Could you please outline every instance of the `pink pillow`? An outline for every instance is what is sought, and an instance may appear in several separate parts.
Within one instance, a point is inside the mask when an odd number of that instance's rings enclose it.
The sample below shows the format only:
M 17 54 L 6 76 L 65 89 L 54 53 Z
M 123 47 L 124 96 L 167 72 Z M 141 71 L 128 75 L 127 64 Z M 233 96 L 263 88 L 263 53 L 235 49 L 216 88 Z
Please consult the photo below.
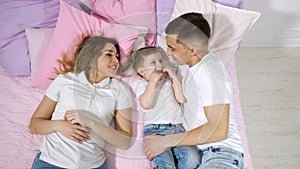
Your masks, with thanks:
M 54 28 L 42 29 L 27 28 L 25 31 L 28 44 L 29 55 L 30 57 L 30 61 L 31 75 L 32 79 L 34 79 L 38 70 L 39 66 L 45 51 L 46 47 L 47 47 L 54 30 Z
M 134 43 L 138 36 L 138 31 L 126 27 L 121 25 L 114 24 L 110 24 L 102 20 L 96 18 L 78 9 L 71 6 L 62 0 L 60 0 L 60 9 L 57 24 L 52 37 L 47 48 L 43 57 L 38 71 L 35 79 L 34 80 L 33 86 L 42 89 L 46 89 L 52 81 L 48 78 L 54 78 L 58 75 L 54 72 L 54 67 L 58 69 L 57 59 L 61 58 L 62 53 L 73 54 L 76 48 L 79 43 L 80 36 L 83 34 L 91 35 L 100 31 L 104 33 L 104 36 L 109 37 L 115 38 L 118 40 L 121 50 L 121 57 L 127 56 L 133 47 Z
M 117 23 L 134 25 L 139 26 L 146 27 L 150 30 L 145 38 L 146 46 L 154 46 L 156 43 L 156 1 L 152 0 L 95 0 L 90 0 L 92 8 L 92 15 L 105 20 L 108 22 L 112 22 Z

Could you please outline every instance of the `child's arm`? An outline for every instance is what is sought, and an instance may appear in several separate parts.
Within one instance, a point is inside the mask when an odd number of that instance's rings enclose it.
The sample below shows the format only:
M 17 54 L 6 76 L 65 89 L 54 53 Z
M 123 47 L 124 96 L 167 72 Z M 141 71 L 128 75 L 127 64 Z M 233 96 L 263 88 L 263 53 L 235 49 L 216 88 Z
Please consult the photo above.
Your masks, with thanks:
M 148 85 L 145 90 L 139 97 L 139 101 L 143 109 L 149 109 L 153 108 L 155 99 L 156 99 L 156 86 L 158 81 L 163 77 L 162 73 L 153 72 L 151 75 L 149 82 L 148 80 Z
M 177 76 L 171 69 L 167 68 L 166 67 L 163 71 L 168 73 L 173 85 L 172 85 L 176 101 L 179 103 L 185 103 L 186 101 L 186 99 L 183 93 L 182 85 L 181 82 Z

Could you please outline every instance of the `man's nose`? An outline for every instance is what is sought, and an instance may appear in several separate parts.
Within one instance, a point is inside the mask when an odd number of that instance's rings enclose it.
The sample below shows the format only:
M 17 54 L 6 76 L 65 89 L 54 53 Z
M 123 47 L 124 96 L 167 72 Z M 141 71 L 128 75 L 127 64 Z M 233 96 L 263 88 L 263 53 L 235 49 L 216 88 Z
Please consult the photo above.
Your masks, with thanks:
M 167 50 L 166 54 L 167 52 L 167 55 L 172 55 L 172 52 L 170 48 L 168 46 Z

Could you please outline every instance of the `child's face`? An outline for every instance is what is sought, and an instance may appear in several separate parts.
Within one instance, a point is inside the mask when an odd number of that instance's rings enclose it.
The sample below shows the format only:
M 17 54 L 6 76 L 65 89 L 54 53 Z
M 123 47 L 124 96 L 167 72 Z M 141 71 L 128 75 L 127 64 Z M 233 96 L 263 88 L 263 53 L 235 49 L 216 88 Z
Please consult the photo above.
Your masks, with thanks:
M 152 54 L 144 58 L 144 63 L 142 68 L 141 66 L 139 73 L 147 80 L 149 80 L 150 76 L 153 72 L 158 73 L 162 73 L 164 68 L 163 60 L 161 55 L 158 53 L 156 54 Z

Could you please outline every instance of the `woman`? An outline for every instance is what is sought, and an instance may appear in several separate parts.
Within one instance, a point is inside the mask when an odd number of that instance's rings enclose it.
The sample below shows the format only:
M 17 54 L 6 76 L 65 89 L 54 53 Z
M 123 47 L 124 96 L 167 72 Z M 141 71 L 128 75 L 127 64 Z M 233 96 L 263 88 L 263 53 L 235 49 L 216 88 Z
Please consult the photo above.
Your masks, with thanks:
M 122 149 L 128 149 L 130 146 L 132 132 L 131 123 L 131 96 L 129 90 L 119 81 L 113 78 L 118 70 L 120 57 L 119 52 L 119 46 L 115 40 L 102 37 L 86 37 L 78 47 L 73 60 L 68 60 L 65 55 L 59 62 L 60 66 L 60 74 L 52 83 L 47 90 L 45 95 L 32 117 L 30 123 L 29 128 L 31 133 L 46 135 L 41 146 L 40 151 L 36 157 L 32 167 L 33 169 L 42 168 L 91 168 L 103 169 L 107 168 L 105 161 L 104 146 L 105 142 Z M 114 118 L 115 125 L 114 129 L 108 126 Z

